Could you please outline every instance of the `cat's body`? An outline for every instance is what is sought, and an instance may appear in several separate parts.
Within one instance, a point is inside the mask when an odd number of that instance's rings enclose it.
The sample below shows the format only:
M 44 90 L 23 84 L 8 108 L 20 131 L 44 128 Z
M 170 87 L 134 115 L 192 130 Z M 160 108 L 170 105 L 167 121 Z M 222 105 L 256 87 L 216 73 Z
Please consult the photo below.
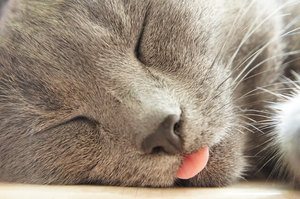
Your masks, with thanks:
M 274 0 L 260 1 L 237 0 L 233 1 L 217 0 L 170 1 L 110 0 L 10 0 L 2 11 L 0 41 L 0 181 L 16 182 L 67 184 L 92 183 L 132 186 L 171 186 L 178 184 L 197 186 L 221 186 L 230 184 L 246 174 L 253 176 L 258 169 L 295 184 L 300 180 L 300 171 L 297 165 L 300 160 L 298 144 L 300 132 L 297 125 L 286 125 L 300 120 L 293 116 L 300 113 L 297 94 L 290 99 L 283 98 L 298 86 L 283 78 L 283 74 L 293 78 L 291 70 L 300 71 L 299 61 L 290 62 L 298 57 L 296 52 L 300 47 L 300 37 L 291 31 L 300 25 L 299 21 L 294 20 L 300 7 L 296 1 L 284 2 Z M 176 174 L 185 154 L 189 154 L 205 146 L 210 147 L 210 157 L 205 169 L 191 180 L 177 180 Z M 176 132 L 176 149 L 164 142 L 143 144 L 153 133 L 158 140 L 169 116 L 179 118 L 171 133 Z M 288 139 L 281 139 L 286 137 L 284 131 L 288 131 Z

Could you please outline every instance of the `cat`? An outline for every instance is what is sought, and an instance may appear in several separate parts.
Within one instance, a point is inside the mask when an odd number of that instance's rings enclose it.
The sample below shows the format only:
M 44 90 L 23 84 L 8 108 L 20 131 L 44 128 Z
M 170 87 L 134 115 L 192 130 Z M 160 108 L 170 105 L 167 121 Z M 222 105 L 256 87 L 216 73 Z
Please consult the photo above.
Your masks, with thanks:
M 44 184 L 91 184 L 148 187 L 194 186 L 199 187 L 226 186 L 243 179 L 263 176 L 274 178 L 298 186 L 300 179 L 300 123 L 300 90 L 298 82 L 300 69 L 299 53 L 300 39 L 297 29 L 300 25 L 299 13 L 300 1 L 260 0 L 209 0 L 168 0 L 164 1 L 140 0 L 8 0 L 2 3 L 0 26 L 0 181 L 5 182 Z

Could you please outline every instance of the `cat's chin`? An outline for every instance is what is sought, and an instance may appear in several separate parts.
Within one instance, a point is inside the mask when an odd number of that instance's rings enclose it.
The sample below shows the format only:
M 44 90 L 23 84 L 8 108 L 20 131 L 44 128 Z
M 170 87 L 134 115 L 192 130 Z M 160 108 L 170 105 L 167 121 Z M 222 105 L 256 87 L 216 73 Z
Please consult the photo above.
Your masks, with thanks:
M 138 187 L 173 187 L 177 180 L 176 173 L 179 168 L 182 159 L 177 156 L 168 156 L 161 154 L 145 156 L 139 156 L 136 154 L 129 157 L 131 158 L 125 156 L 119 157 L 117 161 L 119 162 L 117 167 L 106 165 L 110 168 L 103 168 L 103 164 L 100 164 L 94 167 L 91 171 L 89 177 L 88 182 L 92 184 L 108 185 L 113 186 Z
M 279 145 L 281 154 L 284 162 L 287 165 L 282 166 L 287 166 L 291 172 L 290 173 L 292 180 L 296 183 L 300 183 L 300 166 L 299 168 L 300 162 L 300 126 L 300 90 L 286 101 L 277 105 L 276 108 L 278 111 L 277 119 L 278 124 L 277 129 L 277 136 L 276 138 Z

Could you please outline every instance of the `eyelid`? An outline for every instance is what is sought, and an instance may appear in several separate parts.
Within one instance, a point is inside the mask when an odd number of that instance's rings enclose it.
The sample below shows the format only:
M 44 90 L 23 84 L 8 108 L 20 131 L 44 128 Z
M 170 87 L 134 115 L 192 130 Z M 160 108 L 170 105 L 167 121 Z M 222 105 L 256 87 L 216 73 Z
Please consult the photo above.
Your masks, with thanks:
M 74 117 L 71 119 L 65 122 L 67 123 L 77 121 L 81 121 L 92 124 L 93 125 L 97 125 L 98 123 L 99 122 L 94 119 L 86 116 L 80 115 L 75 117 Z
M 140 50 L 141 44 L 144 37 L 145 28 L 148 22 L 149 9 L 149 7 L 145 13 L 144 19 L 143 20 L 141 29 L 138 35 L 137 42 L 136 41 L 134 52 L 137 59 L 143 63 L 142 59 L 141 61 L 142 54 Z
M 99 122 L 92 118 L 82 115 L 77 115 L 79 116 L 72 117 L 69 119 L 63 120 L 65 121 L 60 121 L 53 123 L 48 126 L 44 128 L 39 130 L 37 133 L 39 133 L 51 130 L 51 129 L 56 128 L 60 126 L 65 125 L 72 122 L 80 121 L 88 124 L 95 127 L 100 124 L 99 123 Z

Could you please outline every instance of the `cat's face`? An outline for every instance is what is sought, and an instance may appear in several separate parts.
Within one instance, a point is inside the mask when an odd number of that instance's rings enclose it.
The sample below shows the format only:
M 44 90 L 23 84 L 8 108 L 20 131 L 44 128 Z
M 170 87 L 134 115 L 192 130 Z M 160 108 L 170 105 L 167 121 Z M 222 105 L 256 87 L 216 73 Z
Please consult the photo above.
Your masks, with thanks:
M 83 183 L 92 182 L 106 184 L 136 186 L 170 186 L 175 183 L 177 171 L 185 154 L 189 154 L 205 146 L 215 148 L 227 135 L 234 139 L 239 132 L 234 130 L 236 118 L 233 104 L 230 74 L 225 65 L 226 61 L 219 59 L 218 54 L 222 47 L 223 33 L 219 26 L 222 13 L 213 1 L 123 1 L 119 0 L 109 1 L 77 1 L 73 0 L 57 1 L 50 1 L 12 1 L 11 5 L 16 7 L 4 19 L 6 25 L 2 31 L 0 50 L 1 61 L 0 102 L 1 118 L 0 155 L 0 179 L 15 181 L 39 183 Z M 146 152 L 143 143 L 145 139 L 156 132 L 169 115 L 178 117 L 172 126 L 178 134 L 180 149 L 171 152 L 159 143 Z M 230 167 L 240 170 L 240 161 L 229 155 L 226 149 L 234 150 L 234 145 L 227 144 L 221 154 L 229 160 L 216 165 L 210 172 L 219 177 L 218 181 L 230 178 L 222 169 Z M 213 181 L 208 177 L 202 181 Z

